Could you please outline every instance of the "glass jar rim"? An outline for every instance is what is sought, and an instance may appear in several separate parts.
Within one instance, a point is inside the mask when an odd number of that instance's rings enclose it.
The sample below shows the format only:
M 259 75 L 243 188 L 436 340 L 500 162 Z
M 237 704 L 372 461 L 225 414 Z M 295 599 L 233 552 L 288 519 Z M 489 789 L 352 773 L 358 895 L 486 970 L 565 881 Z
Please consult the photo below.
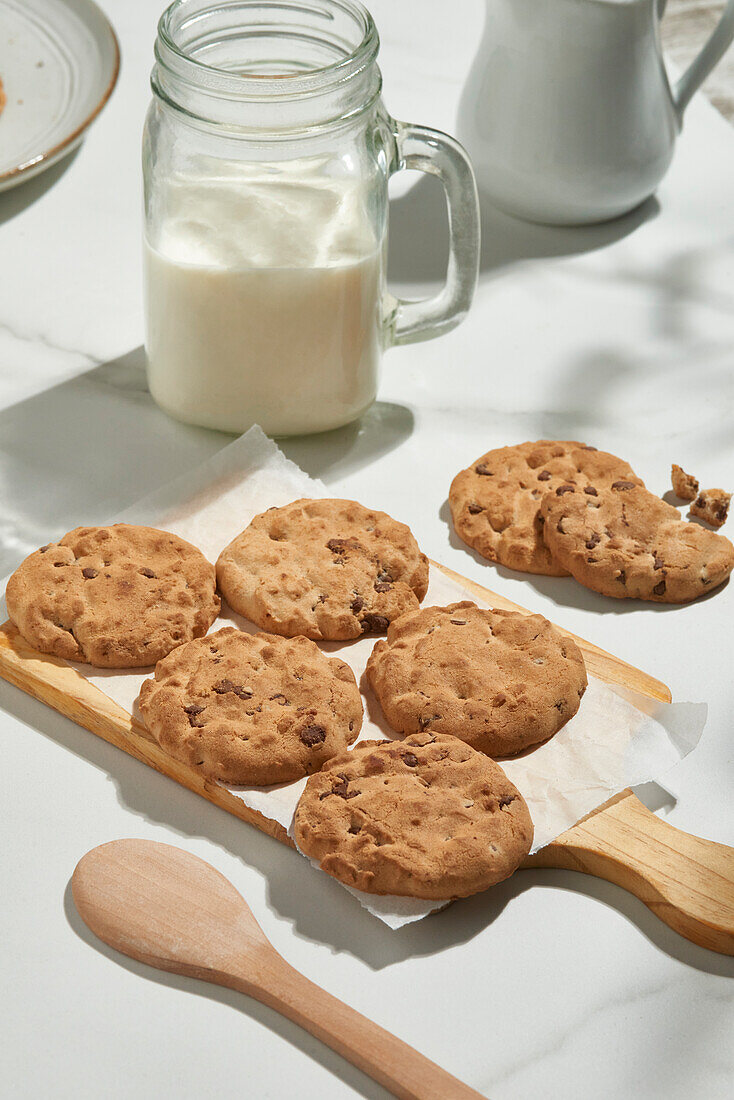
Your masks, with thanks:
M 353 49 L 337 60 L 327 65 L 275 75 L 238 73 L 211 65 L 191 55 L 176 42 L 172 24 L 180 13 L 191 7 L 197 0 L 174 0 L 160 17 L 157 27 L 156 62 L 177 76 L 195 84 L 204 83 L 209 92 L 240 100 L 285 100 L 320 95 L 329 89 L 359 75 L 375 61 L 379 48 L 379 36 L 371 13 L 357 0 L 321 0 L 330 6 L 353 18 L 362 31 L 362 37 Z M 272 6 L 282 9 L 304 10 L 301 0 L 278 0 Z M 210 8 L 203 7 L 199 13 L 225 6 L 213 1 Z

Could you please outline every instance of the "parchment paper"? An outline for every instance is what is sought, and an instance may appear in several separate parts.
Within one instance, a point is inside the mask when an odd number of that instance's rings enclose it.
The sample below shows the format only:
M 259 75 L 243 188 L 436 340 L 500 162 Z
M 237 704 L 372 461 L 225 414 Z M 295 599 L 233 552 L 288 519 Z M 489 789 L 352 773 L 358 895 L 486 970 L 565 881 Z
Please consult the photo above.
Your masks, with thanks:
M 705 724 L 707 704 L 662 704 L 625 689 L 614 689 L 591 677 L 579 711 L 550 742 L 522 757 L 501 765 L 526 799 L 535 827 L 533 851 L 537 851 L 623 788 L 657 779 L 695 747 Z M 289 461 L 259 428 L 253 428 L 196 470 L 143 500 L 117 518 L 123 522 L 151 524 L 174 532 L 197 545 L 211 561 L 261 510 L 299 498 L 333 495 Z M 246 804 L 275 820 L 290 832 L 295 809 L 306 780 L 271 788 L 228 788 Z M 365 908 L 394 929 L 425 916 L 447 903 L 370 895 L 348 888 Z M 136 697 L 150 670 L 132 672 L 91 669 L 89 665 L 75 664 L 78 671 L 131 713 L 136 711 Z M 321 646 L 327 653 L 336 652 L 352 666 L 359 683 L 375 638 L 369 637 L 350 643 L 329 643 Z M 475 597 L 434 569 L 424 606 L 445 604 Z M 377 701 L 362 683 L 366 717 L 359 739 L 395 736 L 384 721 Z M 225 606 L 212 631 L 229 624 L 250 632 L 257 629 Z M 363 502 L 379 508 L 380 501 Z

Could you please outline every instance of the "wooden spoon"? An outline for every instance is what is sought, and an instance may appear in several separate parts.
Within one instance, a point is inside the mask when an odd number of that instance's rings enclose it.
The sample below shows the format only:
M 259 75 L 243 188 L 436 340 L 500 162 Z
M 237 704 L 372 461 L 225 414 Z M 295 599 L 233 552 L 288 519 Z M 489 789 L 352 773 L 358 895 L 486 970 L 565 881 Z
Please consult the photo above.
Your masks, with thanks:
M 197 978 L 244 992 L 291 1019 L 343 1056 L 398 1097 L 413 1100 L 478 1100 L 479 1094 L 385 1030 L 318 987 L 289 965 L 270 944 L 246 903 L 228 879 L 204 861 L 176 847 L 144 840 L 126 839 L 103 844 L 87 853 L 79 862 L 71 879 L 73 898 L 80 915 L 95 935 L 118 951 L 157 968 Z

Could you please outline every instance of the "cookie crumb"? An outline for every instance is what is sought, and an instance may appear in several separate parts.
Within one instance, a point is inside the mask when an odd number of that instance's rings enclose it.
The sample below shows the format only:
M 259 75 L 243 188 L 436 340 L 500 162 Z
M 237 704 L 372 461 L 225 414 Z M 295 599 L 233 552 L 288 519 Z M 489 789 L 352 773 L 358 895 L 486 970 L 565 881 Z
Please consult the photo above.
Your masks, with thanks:
M 701 491 L 690 506 L 689 513 L 717 528 L 723 526 L 726 521 L 732 494 L 718 488 Z
M 671 470 L 671 482 L 673 490 L 677 497 L 687 501 L 692 501 L 696 499 L 699 489 L 699 481 L 691 475 L 687 473 L 678 465 L 672 463 Z

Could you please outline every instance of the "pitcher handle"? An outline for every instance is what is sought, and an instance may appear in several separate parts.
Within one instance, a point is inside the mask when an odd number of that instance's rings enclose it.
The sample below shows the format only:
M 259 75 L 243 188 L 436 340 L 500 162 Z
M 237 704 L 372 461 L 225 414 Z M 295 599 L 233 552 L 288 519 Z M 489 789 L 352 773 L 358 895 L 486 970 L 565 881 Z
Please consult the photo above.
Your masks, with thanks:
M 446 284 L 437 295 L 418 301 L 397 300 L 387 341 L 394 346 L 429 339 L 447 332 L 459 324 L 468 311 L 477 285 L 480 253 L 480 219 L 478 193 L 471 163 L 461 144 L 444 133 L 420 126 L 396 122 L 394 134 L 397 148 L 397 156 L 393 170 L 412 169 L 437 175 L 446 192 L 450 233 L 450 244 Z
M 673 90 L 673 99 L 679 122 L 692 96 L 726 52 L 734 37 L 734 0 L 728 0 L 716 27 L 699 53 L 677 82 Z

